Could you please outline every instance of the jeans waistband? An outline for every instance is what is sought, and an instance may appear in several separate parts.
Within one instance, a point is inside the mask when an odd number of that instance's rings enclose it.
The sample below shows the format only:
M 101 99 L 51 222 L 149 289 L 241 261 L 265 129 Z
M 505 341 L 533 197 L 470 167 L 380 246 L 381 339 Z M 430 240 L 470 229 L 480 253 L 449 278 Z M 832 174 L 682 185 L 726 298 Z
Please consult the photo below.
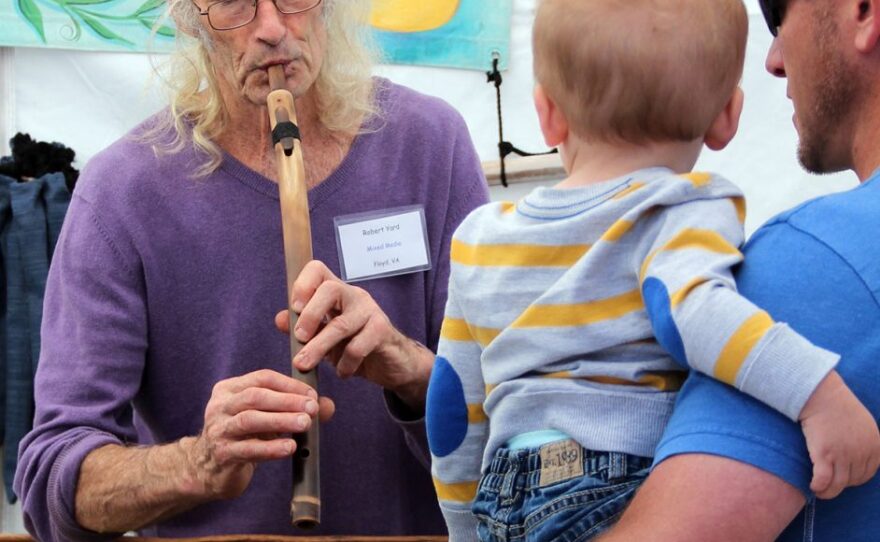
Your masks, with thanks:
M 520 483 L 525 491 L 540 488 L 541 461 L 540 448 L 513 450 L 503 447 L 497 450 L 483 478 L 481 489 L 496 492 L 512 474 L 524 479 Z M 652 458 L 617 452 L 598 451 L 582 448 L 584 475 L 607 482 L 626 477 L 650 467 L 652 463 Z

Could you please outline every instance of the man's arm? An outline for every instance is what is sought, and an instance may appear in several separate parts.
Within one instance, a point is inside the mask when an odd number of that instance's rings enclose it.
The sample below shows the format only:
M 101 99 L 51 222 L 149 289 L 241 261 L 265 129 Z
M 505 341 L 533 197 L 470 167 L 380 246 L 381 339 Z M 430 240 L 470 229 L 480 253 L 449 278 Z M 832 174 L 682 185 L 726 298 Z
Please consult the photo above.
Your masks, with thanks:
M 655 469 L 644 484 L 612 533 L 600 538 L 601 542 L 630 542 L 634 541 L 657 542 L 758 542 L 775 540 L 805 504 L 805 498 L 797 489 L 773 475 L 750 465 L 722 457 L 709 455 L 680 455 L 666 460 Z
M 263 370 L 222 381 L 216 385 L 206 407 L 204 428 L 198 437 L 187 437 L 169 445 L 142 447 L 104 446 L 87 455 L 80 468 L 76 494 L 76 520 L 81 526 L 96 532 L 123 532 L 136 529 L 177 514 L 204 502 L 237 497 L 247 489 L 256 466 L 260 462 L 288 457 L 295 451 L 295 440 L 280 435 L 306 431 L 311 423 L 311 416 L 318 413 L 317 393 L 289 376 L 267 370 Z M 332 415 L 334 405 L 328 400 L 322 400 L 320 416 L 326 420 Z
M 91 452 L 82 463 L 76 497 L 76 520 L 83 527 L 99 533 L 113 533 L 136 529 L 181 512 L 208 500 L 197 487 L 197 479 L 187 466 L 186 459 L 192 446 L 194 438 L 187 438 L 169 445 L 136 448 L 113 445 L 104 446 Z

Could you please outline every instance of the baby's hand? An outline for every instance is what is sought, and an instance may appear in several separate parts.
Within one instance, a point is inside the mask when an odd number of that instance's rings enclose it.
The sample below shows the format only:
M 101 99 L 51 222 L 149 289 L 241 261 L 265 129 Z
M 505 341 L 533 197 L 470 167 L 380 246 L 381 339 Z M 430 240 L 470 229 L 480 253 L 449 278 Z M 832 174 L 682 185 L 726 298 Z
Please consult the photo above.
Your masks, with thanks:
M 880 464 L 880 432 L 873 416 L 855 396 L 836 371 L 832 371 L 820 384 L 803 408 L 800 419 L 813 467 L 813 477 L 810 487 L 818 498 L 829 499 L 838 496 L 846 487 L 863 484 L 873 477 Z

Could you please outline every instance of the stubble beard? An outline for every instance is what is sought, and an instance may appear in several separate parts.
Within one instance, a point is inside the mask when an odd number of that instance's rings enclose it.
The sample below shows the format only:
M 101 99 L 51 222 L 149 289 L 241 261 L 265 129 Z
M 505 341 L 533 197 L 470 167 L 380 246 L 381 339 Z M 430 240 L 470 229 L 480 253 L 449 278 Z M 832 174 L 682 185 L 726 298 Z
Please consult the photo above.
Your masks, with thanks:
M 836 172 L 850 168 L 851 143 L 843 140 L 844 135 L 851 132 L 853 115 L 859 104 L 858 78 L 843 56 L 834 46 L 837 31 L 829 17 L 823 19 L 817 31 L 817 60 L 813 74 L 804 74 L 813 78 L 812 87 L 813 103 L 804 106 L 805 113 L 798 115 L 799 135 L 798 160 L 808 172 L 819 174 Z

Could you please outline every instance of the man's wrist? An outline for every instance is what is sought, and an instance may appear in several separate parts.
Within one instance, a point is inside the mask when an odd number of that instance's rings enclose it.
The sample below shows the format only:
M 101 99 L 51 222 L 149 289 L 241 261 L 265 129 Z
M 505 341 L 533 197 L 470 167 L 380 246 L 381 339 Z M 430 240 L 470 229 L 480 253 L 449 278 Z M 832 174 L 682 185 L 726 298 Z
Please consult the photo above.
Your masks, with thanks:
M 393 393 L 410 409 L 414 412 L 424 412 L 428 384 L 434 360 L 434 354 L 426 347 L 416 341 L 406 338 L 404 352 L 405 359 L 411 360 L 410 378 L 393 389 L 389 390 Z
M 206 502 L 216 499 L 211 490 L 211 485 L 208 480 L 207 470 L 203 468 L 205 462 L 198 437 L 183 437 L 177 444 L 182 459 L 183 471 L 180 481 L 180 491 L 187 499 L 202 502 Z

